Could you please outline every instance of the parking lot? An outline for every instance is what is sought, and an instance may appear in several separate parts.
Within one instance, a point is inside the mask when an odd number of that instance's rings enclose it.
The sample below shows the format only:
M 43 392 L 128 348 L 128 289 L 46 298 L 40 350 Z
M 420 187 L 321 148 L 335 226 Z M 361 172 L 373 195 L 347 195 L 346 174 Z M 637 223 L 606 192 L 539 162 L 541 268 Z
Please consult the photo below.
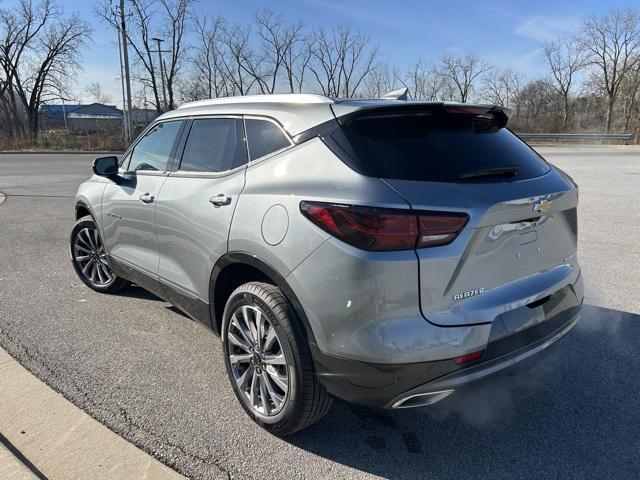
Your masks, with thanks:
M 294 436 L 281 440 L 258 428 L 246 417 L 228 385 L 218 338 L 165 302 L 134 286 L 113 297 L 89 291 L 76 276 L 69 259 L 67 240 L 74 221 L 73 198 L 77 185 L 89 176 L 93 155 L 33 154 L 0 154 L 0 216 L 0 345 L 30 371 L 108 427 L 186 476 L 197 478 L 386 478 L 401 479 L 424 478 L 639 478 L 640 465 L 640 294 L 640 148 L 619 146 L 562 146 L 538 148 L 545 157 L 572 175 L 580 186 L 579 255 L 585 277 L 586 297 L 582 320 L 576 329 L 556 346 L 547 361 L 520 375 L 501 377 L 428 408 L 383 413 L 337 402 L 325 420 Z

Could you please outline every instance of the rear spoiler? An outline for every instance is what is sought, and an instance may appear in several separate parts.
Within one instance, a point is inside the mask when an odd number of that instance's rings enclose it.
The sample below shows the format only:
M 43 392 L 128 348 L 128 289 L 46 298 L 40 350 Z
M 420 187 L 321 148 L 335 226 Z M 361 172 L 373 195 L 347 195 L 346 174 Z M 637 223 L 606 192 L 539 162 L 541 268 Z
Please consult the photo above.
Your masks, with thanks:
M 498 127 L 503 128 L 507 125 L 511 110 L 497 105 L 486 105 L 440 102 L 410 102 L 376 103 L 361 104 L 356 107 L 347 102 L 343 104 L 337 103 L 331 106 L 338 122 L 345 127 L 355 120 L 364 116 L 369 117 L 386 117 L 427 114 L 438 112 L 453 114 L 463 114 L 489 118 L 493 120 Z

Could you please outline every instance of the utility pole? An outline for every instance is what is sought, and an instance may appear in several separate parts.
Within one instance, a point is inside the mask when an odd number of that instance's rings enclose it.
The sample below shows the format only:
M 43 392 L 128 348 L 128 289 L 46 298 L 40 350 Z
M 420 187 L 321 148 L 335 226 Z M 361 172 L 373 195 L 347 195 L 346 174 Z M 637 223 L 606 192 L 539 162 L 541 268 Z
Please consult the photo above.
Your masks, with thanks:
M 161 44 L 164 40 L 156 37 L 151 39 L 157 42 L 159 59 L 161 76 L 161 80 L 163 99 L 163 106 L 162 110 L 166 112 L 167 106 L 167 102 L 165 84 L 164 63 L 163 65 L 162 56 Z
M 129 144 L 130 136 L 130 132 L 128 120 L 128 115 L 126 105 L 126 98 L 125 77 L 123 61 L 122 46 L 122 41 L 120 33 L 120 28 L 118 28 L 118 47 L 120 67 L 121 86 L 122 92 L 123 118 L 123 138 L 126 146 Z
M 127 146 L 131 141 L 132 132 L 131 113 L 132 109 L 131 92 L 131 87 L 129 66 L 128 51 L 127 45 L 128 45 L 126 30 L 125 11 L 125 0 L 120 0 L 120 32 L 122 39 L 122 50 L 125 76 L 126 92 L 126 103 L 124 111 L 125 121 L 126 127 L 125 131 L 127 136 L 126 140 Z
M 65 104 L 65 100 L 66 99 L 62 98 L 63 115 L 64 125 L 65 131 L 68 131 L 67 124 L 67 120 Z

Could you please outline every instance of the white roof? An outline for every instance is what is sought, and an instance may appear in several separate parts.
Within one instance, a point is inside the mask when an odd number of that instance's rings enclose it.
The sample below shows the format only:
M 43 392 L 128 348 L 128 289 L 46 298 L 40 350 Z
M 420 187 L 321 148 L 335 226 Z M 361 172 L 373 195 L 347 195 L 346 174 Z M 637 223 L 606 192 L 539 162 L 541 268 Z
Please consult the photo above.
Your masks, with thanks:
M 205 106 L 232 104 L 267 103 L 311 104 L 329 104 L 334 103 L 334 100 L 326 96 L 315 94 L 268 94 L 264 95 L 252 95 L 223 97 L 192 102 L 181 105 L 178 109 Z

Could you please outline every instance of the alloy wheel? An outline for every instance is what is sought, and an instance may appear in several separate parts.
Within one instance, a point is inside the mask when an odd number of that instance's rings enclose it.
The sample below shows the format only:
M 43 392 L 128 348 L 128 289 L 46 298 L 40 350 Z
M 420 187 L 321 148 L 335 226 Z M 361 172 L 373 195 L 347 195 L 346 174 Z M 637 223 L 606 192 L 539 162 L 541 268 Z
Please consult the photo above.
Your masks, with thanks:
M 79 268 L 79 270 L 86 280 L 97 286 L 105 286 L 111 283 L 115 277 L 108 264 L 105 251 L 97 228 L 85 227 L 78 232 L 73 243 L 73 258 Z
M 281 412 L 287 400 L 289 389 L 289 369 L 281 342 L 274 326 L 264 312 L 254 305 L 242 305 L 231 315 L 227 332 L 228 356 L 234 379 L 244 402 L 253 412 L 260 416 L 271 417 Z

